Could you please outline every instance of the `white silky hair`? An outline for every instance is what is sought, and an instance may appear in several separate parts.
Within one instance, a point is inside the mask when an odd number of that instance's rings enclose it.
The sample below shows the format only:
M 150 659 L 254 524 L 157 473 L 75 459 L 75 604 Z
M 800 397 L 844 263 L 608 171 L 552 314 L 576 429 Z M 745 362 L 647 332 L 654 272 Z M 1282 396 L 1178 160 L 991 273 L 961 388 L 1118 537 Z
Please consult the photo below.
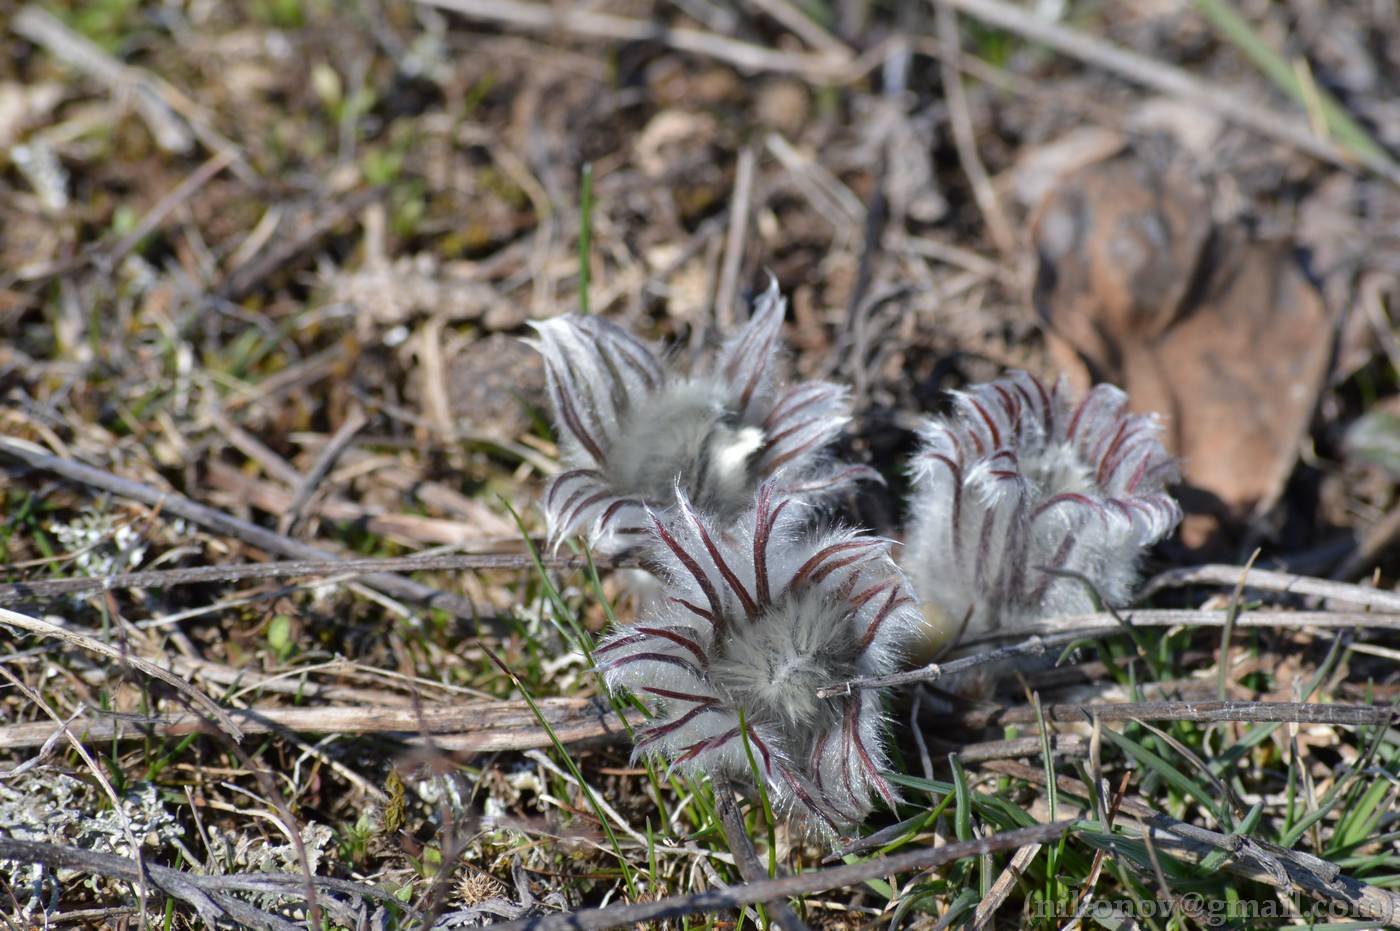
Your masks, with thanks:
M 877 477 L 872 469 L 835 463 L 824 451 L 850 418 L 849 391 L 827 382 L 803 382 L 780 389 L 781 329 L 787 304 L 772 281 L 755 301 L 751 319 L 725 341 L 711 364 L 688 376 L 675 373 L 655 349 L 606 319 L 570 315 L 531 323 L 538 335 L 531 343 L 543 356 L 564 469 L 551 483 L 543 505 L 550 537 L 556 548 L 565 536 L 585 529 L 595 550 L 612 556 L 634 547 L 647 531 L 646 510 L 667 510 L 673 484 L 680 484 L 698 505 L 728 521 L 748 507 L 759 481 L 782 477 L 791 492 L 816 501 L 855 481 Z
M 882 706 L 876 694 L 818 699 L 816 690 L 861 675 L 882 675 L 897 669 L 921 620 L 904 578 L 889 556 L 889 541 L 846 530 L 814 526 L 812 508 L 797 498 L 773 496 L 774 482 L 761 487 L 757 504 L 721 531 L 714 516 L 700 516 L 683 494 L 669 520 L 658 518 L 658 545 L 650 551 L 669 599 L 655 604 L 636 622 L 616 628 L 595 652 L 609 689 L 626 688 L 655 709 L 656 716 L 639 735 L 638 753 L 652 753 L 689 772 L 722 772 L 744 783 L 751 776 L 749 757 L 738 734 L 740 708 L 772 799 L 801 823 L 826 838 L 866 817 L 877 794 L 891 800 L 895 794 L 879 773 L 888 767 Z
M 729 694 L 736 705 L 751 709 L 756 718 L 779 721 L 787 727 L 807 734 L 829 726 L 840 717 L 840 709 L 828 700 L 816 697 L 817 689 L 855 676 L 858 642 L 847 608 L 821 591 L 805 591 L 777 602 L 756 621 L 736 625 L 710 664 L 711 679 Z
M 1027 373 L 1015 372 L 1000 380 L 954 394 L 953 412 L 925 422 L 919 449 L 911 468 L 915 489 L 903 563 L 921 599 L 930 640 L 944 643 L 1006 627 L 1020 627 L 1051 616 L 1093 612 L 1095 591 L 1110 606 L 1130 600 L 1145 549 L 1167 535 L 1180 520 L 1180 509 L 1164 488 L 1176 475 L 1175 463 L 1160 445 L 1157 419 L 1128 413 L 1126 395 L 1111 386 L 1099 385 L 1076 406 L 1062 383 L 1049 390 Z M 1043 572 L 1045 566 L 1082 576 L 1092 588 L 1075 578 Z
M 603 472 L 616 488 L 628 490 L 647 501 L 665 500 L 678 483 L 704 509 L 729 519 L 751 504 L 754 483 L 754 457 L 765 443 L 762 428 L 736 422 L 727 406 L 730 389 L 718 381 L 708 378 L 679 381 L 639 399 L 617 434 Z

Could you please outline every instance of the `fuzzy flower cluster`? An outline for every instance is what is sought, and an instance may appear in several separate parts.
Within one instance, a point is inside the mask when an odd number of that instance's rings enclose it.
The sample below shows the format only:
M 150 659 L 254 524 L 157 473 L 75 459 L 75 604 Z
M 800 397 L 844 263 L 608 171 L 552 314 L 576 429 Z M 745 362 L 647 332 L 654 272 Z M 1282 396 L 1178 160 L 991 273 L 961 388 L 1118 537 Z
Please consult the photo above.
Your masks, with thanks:
M 648 510 L 672 510 L 676 484 L 703 510 L 728 522 L 750 506 L 759 483 L 778 479 L 788 494 L 815 500 L 851 481 L 875 475 L 869 468 L 835 466 L 821 453 L 850 418 L 847 389 L 825 382 L 807 382 L 780 390 L 777 375 L 780 331 L 786 304 L 774 283 L 757 301 L 750 321 L 723 346 L 712 368 L 686 376 L 670 371 L 657 351 L 616 325 L 594 316 L 569 315 L 531 324 L 539 336 L 533 343 L 543 356 L 566 471 L 555 477 L 545 495 L 545 512 L 552 542 L 586 530 L 595 550 L 613 554 L 644 543 L 649 530 Z
M 1094 611 L 1093 590 L 1112 606 L 1125 603 L 1133 592 L 1141 553 L 1170 533 L 1181 520 L 1180 508 L 1164 487 L 1177 478 L 1177 465 L 1160 444 L 1156 419 L 1129 413 L 1124 392 L 1101 384 L 1075 404 L 1062 381 L 1051 389 L 1026 372 L 1015 372 L 1002 379 L 954 394 L 951 414 L 925 422 L 912 470 L 915 486 L 904 565 L 917 590 L 930 626 L 945 641 L 1056 616 Z
M 822 506 L 831 491 L 872 472 L 834 461 L 825 450 L 849 418 L 846 389 L 819 381 L 781 386 L 777 370 L 784 302 L 773 286 L 758 299 L 752 318 L 699 373 L 675 374 L 657 352 L 619 327 L 595 317 L 567 316 L 535 324 L 566 466 L 546 491 L 544 507 L 552 542 L 582 531 L 606 554 L 638 548 L 661 589 L 635 622 L 617 627 L 594 653 L 609 689 L 630 691 L 653 713 L 637 734 L 637 749 L 685 771 L 761 781 L 780 808 L 832 839 L 861 823 L 879 799 L 893 805 L 883 708 L 876 692 L 819 690 L 857 678 L 897 672 L 913 642 L 931 631 L 943 641 L 1093 607 L 1087 581 L 1111 604 L 1130 596 L 1140 555 L 1179 523 L 1180 509 L 1164 488 L 1177 471 L 1158 440 L 1155 420 L 1129 413 L 1123 392 L 1101 385 L 1080 402 L 1022 372 L 953 395 L 951 414 L 925 422 L 913 471 L 915 487 L 902 570 L 891 558 L 889 541 L 829 525 Z
M 818 698 L 817 689 L 858 676 L 888 674 L 899 664 L 902 647 L 922 623 L 902 577 L 888 555 L 889 542 L 849 530 L 814 530 L 801 502 L 781 495 L 773 482 L 760 487 L 755 505 L 724 532 L 680 494 L 677 519 L 668 524 L 653 514 L 653 531 L 662 545 L 657 554 L 669 598 L 666 605 L 638 623 L 617 630 L 594 651 L 610 688 L 624 687 L 655 705 L 657 716 L 638 735 L 638 750 L 654 752 L 686 770 L 716 772 L 745 780 L 756 765 L 774 802 L 832 834 L 864 820 L 876 795 L 893 804 L 895 794 L 880 773 L 887 765 L 879 700 L 859 691 L 829 699 Z

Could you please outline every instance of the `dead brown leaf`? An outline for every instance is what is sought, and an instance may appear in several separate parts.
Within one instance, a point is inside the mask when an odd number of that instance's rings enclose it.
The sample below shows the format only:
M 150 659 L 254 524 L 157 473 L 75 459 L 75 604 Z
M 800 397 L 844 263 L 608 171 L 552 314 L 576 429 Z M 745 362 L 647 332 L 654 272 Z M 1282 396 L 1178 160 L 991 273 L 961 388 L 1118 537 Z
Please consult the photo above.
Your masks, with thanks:
M 1167 446 L 1183 460 L 1186 544 L 1200 546 L 1218 529 L 1272 506 L 1291 472 L 1326 373 L 1332 342 L 1331 314 L 1287 246 L 1254 242 L 1240 229 L 1211 223 L 1209 192 L 1179 169 L 1159 169 L 1129 153 L 1084 168 L 1066 178 L 1041 204 L 1032 227 L 1038 262 L 1033 298 L 1038 313 L 1051 325 L 1054 355 L 1085 375 L 1123 385 L 1136 409 L 1163 414 Z

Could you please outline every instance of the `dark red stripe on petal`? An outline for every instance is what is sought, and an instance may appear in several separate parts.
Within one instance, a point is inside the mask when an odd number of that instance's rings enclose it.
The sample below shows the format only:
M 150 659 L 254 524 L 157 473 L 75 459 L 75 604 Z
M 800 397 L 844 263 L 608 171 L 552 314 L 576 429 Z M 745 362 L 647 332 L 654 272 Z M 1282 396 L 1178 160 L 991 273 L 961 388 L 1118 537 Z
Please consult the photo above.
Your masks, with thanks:
M 834 572 L 866 559 L 869 554 L 865 552 L 857 552 L 827 563 L 812 573 L 811 580 L 815 584 L 820 584 Z M 872 542 L 870 548 L 875 548 L 884 544 L 878 542 Z
M 637 746 L 643 748 L 683 727 L 702 714 L 718 711 L 713 703 L 696 705 L 678 718 L 669 722 L 651 727 L 643 731 L 638 735 Z
M 680 756 L 675 760 L 675 764 L 683 763 L 695 758 L 702 753 L 720 748 L 739 735 L 739 729 L 735 727 L 724 734 L 704 739 L 693 744 Z
M 886 578 L 854 595 L 849 596 L 848 600 L 850 605 L 853 609 L 858 610 L 871 600 L 891 587 L 898 585 L 898 578 Z
M 752 370 L 741 394 L 739 411 L 742 415 L 747 413 L 750 402 L 761 378 L 770 363 L 777 334 L 775 330 L 765 338 L 761 347 L 758 351 L 759 358 L 750 363 Z
M 721 603 L 716 590 L 695 559 L 675 539 L 656 516 L 652 514 L 652 521 L 656 534 L 690 573 L 707 599 L 710 609 L 710 616 L 718 629 L 722 630 L 724 626 L 724 617 Z
M 702 668 L 708 667 L 708 657 L 698 643 L 674 631 L 665 628 L 637 626 L 638 632 L 665 639 L 685 649 L 695 656 Z
M 572 402 L 569 398 L 567 393 L 561 389 L 555 391 L 555 400 L 568 429 L 585 448 L 597 464 L 601 465 L 606 462 L 606 457 L 598 441 L 591 436 L 582 424 Z
M 987 411 L 980 401 L 974 395 L 967 395 L 966 400 L 976 411 L 986 425 L 991 435 L 993 449 L 1000 448 L 1002 444 L 1001 435 L 992 416 Z
M 772 760 L 767 746 L 758 735 L 755 729 L 750 725 L 745 724 L 745 727 L 749 740 L 759 750 L 763 760 L 764 771 L 771 776 L 772 770 Z
M 545 507 L 551 506 L 555 497 L 565 485 L 581 479 L 598 480 L 602 479 L 601 473 L 593 469 L 576 469 L 559 473 L 551 482 L 545 500 Z
M 763 467 L 763 474 L 770 476 L 776 474 L 783 466 L 796 457 L 807 454 L 820 445 L 824 438 L 819 435 L 809 441 L 767 461 Z
M 862 649 L 869 647 L 876 637 L 884 621 L 892 614 L 895 609 L 912 601 L 900 593 L 896 586 L 892 591 L 867 629 L 861 641 Z
M 624 359 L 642 380 L 648 389 L 653 391 L 657 389 L 663 376 L 661 367 L 648 348 L 623 330 L 618 336 L 616 349 L 620 357 Z
M 786 766 L 779 766 L 779 772 L 788 787 L 807 809 L 821 819 L 833 833 L 839 833 L 839 827 L 826 811 L 816 803 L 797 777 Z
M 760 487 L 757 499 L 755 528 L 752 546 L 755 575 L 755 593 L 757 604 L 765 608 L 770 604 L 770 591 L 767 567 L 767 548 L 772 525 L 769 514 L 773 489 L 772 484 L 766 483 Z
M 884 478 L 873 468 L 863 465 L 858 465 L 842 469 L 820 479 L 786 485 L 782 488 L 785 493 L 793 495 L 808 495 L 832 489 L 854 481 L 867 480 L 884 484 Z
M 1048 565 L 1042 568 L 1058 570 L 1064 567 L 1075 545 L 1075 535 L 1070 533 L 1065 535 Z M 1042 572 L 1040 581 L 1030 594 L 1031 604 L 1038 604 L 1043 600 L 1051 585 L 1063 579 L 1050 572 Z M 1022 578 L 1030 577 L 1028 574 Z
M 1031 521 L 1035 520 L 1051 509 L 1060 505 L 1071 504 L 1089 508 L 1102 516 L 1102 507 L 1099 502 L 1083 494 L 1071 492 L 1067 492 L 1053 496 L 1040 504 L 1031 515 Z
M 876 767 L 860 736 L 858 724 L 854 723 L 861 713 L 861 699 L 859 691 L 853 693 L 852 702 L 852 724 L 851 729 L 853 742 L 859 759 L 866 772 L 868 779 L 893 811 L 896 806 L 897 800 L 892 791 Z
M 661 697 L 681 701 L 704 704 L 716 704 L 721 700 L 712 696 L 698 696 L 659 687 L 647 686 L 641 688 L 641 691 Z
M 572 526 L 591 508 L 604 501 L 613 497 L 611 490 L 604 490 L 593 495 L 579 503 L 575 511 L 562 521 L 567 526 Z
M 656 662 L 681 668 L 698 678 L 703 680 L 702 672 L 689 661 L 677 656 L 647 651 L 649 652 L 634 653 L 622 656 L 603 665 L 608 669 L 615 669 L 638 662 Z
M 960 487 L 963 483 L 962 472 L 960 465 L 947 456 L 940 453 L 926 453 L 923 457 L 937 461 L 945 465 L 949 469 L 952 474 L 955 484 Z
M 710 623 L 713 627 L 716 623 L 716 619 L 712 613 L 684 599 L 676 597 L 670 597 L 668 600 L 690 611 Z
M 866 539 L 855 539 L 828 545 L 809 558 L 794 574 L 788 584 L 789 589 L 798 587 L 807 583 L 809 576 L 827 560 L 838 554 L 870 547 L 874 541 Z
M 681 503 L 683 511 L 692 525 L 709 555 L 712 563 L 741 603 L 749 620 L 757 619 L 758 611 L 755 601 L 726 562 L 704 525 L 686 500 L 682 499 Z
M 814 405 L 834 400 L 838 395 L 838 388 L 822 383 L 799 386 L 785 394 L 765 418 L 764 425 L 767 432 L 777 428 L 781 422 Z
M 1120 424 L 1107 449 L 1099 460 L 1096 476 L 1097 482 L 1102 486 L 1106 481 L 1106 475 L 1111 469 L 1111 465 L 1116 453 L 1120 451 L 1128 434 L 1129 422 L 1125 419 Z
M 794 435 L 799 433 L 810 427 L 821 423 L 828 418 L 814 417 L 796 422 L 778 433 L 768 437 L 767 442 L 770 449 L 778 447 Z
M 621 510 L 629 506 L 639 508 L 643 508 L 644 504 L 636 499 L 628 498 L 620 498 L 611 504 L 600 517 L 598 526 L 600 530 L 607 529 L 608 526 Z

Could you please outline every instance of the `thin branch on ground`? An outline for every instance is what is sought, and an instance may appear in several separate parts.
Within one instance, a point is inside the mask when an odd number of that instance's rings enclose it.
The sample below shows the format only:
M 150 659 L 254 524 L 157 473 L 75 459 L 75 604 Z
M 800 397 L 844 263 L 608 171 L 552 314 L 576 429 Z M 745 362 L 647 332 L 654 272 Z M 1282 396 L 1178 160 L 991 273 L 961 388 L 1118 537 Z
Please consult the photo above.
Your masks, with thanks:
M 38 580 L 0 585 L 0 605 L 78 595 L 91 595 L 132 588 L 159 589 L 192 584 L 320 576 L 350 578 L 388 573 L 407 573 L 421 571 L 529 570 L 534 568 L 532 557 L 523 553 L 484 553 L 339 560 L 307 560 L 255 563 L 236 563 L 175 569 L 142 571 L 105 576 Z M 554 556 L 541 553 L 541 560 L 548 569 L 586 569 L 587 562 L 581 558 Z M 595 565 L 604 568 L 638 565 L 634 560 L 614 560 L 595 556 Z M 0 566 L 0 573 L 6 572 L 6 566 Z
M 247 892 L 285 896 L 303 895 L 305 876 L 291 873 L 256 872 L 247 874 L 203 875 L 174 869 L 148 862 L 144 867 L 151 885 L 165 894 L 194 908 L 202 916 L 214 922 L 223 917 L 244 926 L 282 931 L 297 931 L 304 926 L 261 910 L 228 893 Z M 40 863 L 52 869 L 69 869 L 134 884 L 141 878 L 130 859 L 92 850 L 0 837 L 0 859 L 23 863 Z M 383 902 L 416 917 L 418 910 L 376 887 L 351 881 L 317 876 L 312 879 L 319 889 L 365 901 Z M 337 900 L 323 900 L 343 921 L 348 917 L 354 923 L 353 912 Z
M 786 877 L 707 891 L 690 895 L 669 897 L 646 903 L 616 905 L 608 907 L 532 918 L 496 925 L 497 931 L 589 931 L 659 921 L 695 913 L 727 910 L 764 901 L 818 893 L 904 872 L 926 870 L 967 857 L 1018 849 L 1031 844 L 1054 841 L 1068 832 L 1075 822 L 1062 821 L 988 836 L 982 839 L 952 843 Z
M 949 120 L 958 157 L 990 236 L 1004 259 L 1016 253 L 1017 241 L 977 148 L 975 128 L 970 113 L 959 59 L 961 48 L 955 11 L 943 0 L 933 0 L 939 39 L 947 53 L 939 59 L 940 71 L 949 110 Z
M 302 520 L 306 508 L 321 483 L 356 436 L 370 421 L 360 406 L 354 405 L 344 421 L 319 452 L 311 467 L 298 483 L 291 503 L 279 520 L 278 533 L 290 536 L 294 534 Z
M 1278 571 L 1219 564 L 1206 564 L 1164 571 L 1150 579 L 1143 587 L 1138 597 L 1144 601 L 1163 589 L 1201 584 L 1234 586 L 1242 583 L 1244 588 L 1333 599 L 1388 612 L 1400 612 L 1400 593 L 1336 581 Z
M 861 677 L 819 688 L 818 697 L 834 697 L 856 689 L 889 688 L 920 682 L 934 682 L 986 665 L 1026 656 L 1043 656 L 1048 648 L 1124 634 L 1127 630 L 1123 623 L 1117 623 L 1110 612 L 1052 618 L 1030 627 L 1002 630 L 968 642 L 967 646 L 1019 636 L 1028 638 L 1023 642 L 900 673 L 877 677 Z M 1328 612 L 1253 611 L 1238 616 L 1233 622 L 1236 628 L 1400 629 L 1400 616 L 1363 613 Z M 1124 618 L 1131 627 L 1221 627 L 1227 622 L 1227 610 L 1145 610 L 1129 613 Z
M 733 785 L 726 779 L 716 779 L 714 786 L 714 794 L 717 811 L 729 846 L 739 872 L 746 883 L 759 882 L 768 879 L 768 874 L 758 857 L 737 802 Z M 767 911 L 771 921 L 784 931 L 808 931 L 807 927 L 783 899 L 772 899 L 760 903 Z
M 972 927 L 979 931 L 991 922 L 995 914 L 1009 895 L 1019 884 L 1026 870 L 1043 848 L 1042 844 L 1037 843 L 1019 849 L 999 875 L 974 911 Z
M 51 455 L 31 443 L 0 437 L 0 453 L 39 469 L 78 483 L 131 499 L 236 538 L 268 552 L 300 559 L 319 560 L 334 560 L 337 554 L 289 538 L 172 492 L 165 492 L 76 461 Z M 366 577 L 365 582 L 391 596 L 427 607 L 440 609 L 466 620 L 475 620 L 477 615 L 472 603 L 462 596 L 438 590 L 399 576 L 377 573 Z
M 654 42 L 679 50 L 707 56 L 730 64 L 743 71 L 789 73 L 817 83 L 840 82 L 852 69 L 852 60 L 834 50 L 818 53 L 792 52 L 772 49 L 685 27 L 671 28 L 653 21 L 594 12 L 589 10 L 507 0 L 418 0 L 423 3 L 456 12 L 474 19 L 536 31 L 562 31 L 588 38 L 612 41 Z
M 524 701 L 503 700 L 427 705 L 420 708 L 389 707 L 261 708 L 220 710 L 239 734 L 279 733 L 386 734 L 402 735 L 406 742 L 416 743 L 423 732 L 435 735 L 434 746 L 456 752 L 490 752 L 550 747 L 552 742 Z M 611 706 L 597 700 L 580 698 L 547 698 L 535 700 L 561 743 L 624 741 L 629 736 Z M 150 736 L 176 737 L 201 732 L 205 720 L 190 713 L 143 715 L 108 713 L 77 718 L 66 725 L 70 731 L 87 742 L 140 739 Z M 0 726 L 0 749 L 42 746 L 52 734 L 55 726 L 42 722 Z M 632 723 L 642 722 L 639 714 Z
M 164 683 L 191 700 L 210 715 L 221 729 L 237 742 L 242 740 L 243 732 L 230 716 L 229 712 L 203 692 L 174 674 L 146 660 L 84 634 L 4 608 L 0 608 L 0 625 L 7 625 L 66 642 L 124 665 Z M 192 723 L 202 723 L 206 719 L 192 714 L 184 716 Z M 81 718 L 71 724 L 79 727 Z
M 1246 100 L 1221 88 L 1218 84 L 1206 84 L 1184 70 L 1035 16 L 1004 0 L 942 0 L 967 15 L 1123 77 L 1164 94 L 1174 95 L 1261 135 L 1292 146 L 1326 162 L 1346 169 L 1360 163 L 1395 184 L 1400 184 L 1400 168 L 1388 161 L 1345 150 L 1314 134 L 1306 122 Z
M 143 929 L 145 925 L 150 891 L 146 878 L 145 861 L 141 842 L 137 840 L 132 831 L 130 820 L 110 779 L 86 748 L 69 729 L 70 720 L 65 722 L 44 698 L 15 676 L 1 664 L 0 674 L 31 703 L 40 709 L 52 719 L 103 790 L 112 806 L 124 839 L 131 850 L 130 860 L 136 879 L 135 883 Z
M 220 296 L 233 301 L 239 301 L 255 290 L 264 280 L 284 269 L 300 257 L 305 255 L 340 225 L 359 214 L 366 206 L 380 199 L 384 192 L 379 188 L 368 188 L 351 193 L 317 210 L 312 220 L 294 234 L 263 248 L 230 272 L 219 289 Z
M 1232 701 L 1154 701 L 1100 704 L 1053 704 L 1041 706 L 1045 721 L 1083 723 L 1096 714 L 1101 721 L 1124 721 L 1269 722 L 1323 724 L 1337 726 L 1388 726 L 1400 719 L 1400 711 L 1390 705 L 1349 705 L 1320 703 Z M 1028 705 L 1010 708 L 976 709 L 954 716 L 960 723 L 974 727 L 1035 723 L 1036 715 Z
M 729 221 L 718 288 L 715 296 L 714 323 L 719 332 L 726 332 L 736 326 L 736 302 L 739 276 L 744 256 L 744 249 L 750 218 L 756 158 L 753 146 L 746 146 L 740 150 L 737 162 L 735 184 L 730 204 Z

